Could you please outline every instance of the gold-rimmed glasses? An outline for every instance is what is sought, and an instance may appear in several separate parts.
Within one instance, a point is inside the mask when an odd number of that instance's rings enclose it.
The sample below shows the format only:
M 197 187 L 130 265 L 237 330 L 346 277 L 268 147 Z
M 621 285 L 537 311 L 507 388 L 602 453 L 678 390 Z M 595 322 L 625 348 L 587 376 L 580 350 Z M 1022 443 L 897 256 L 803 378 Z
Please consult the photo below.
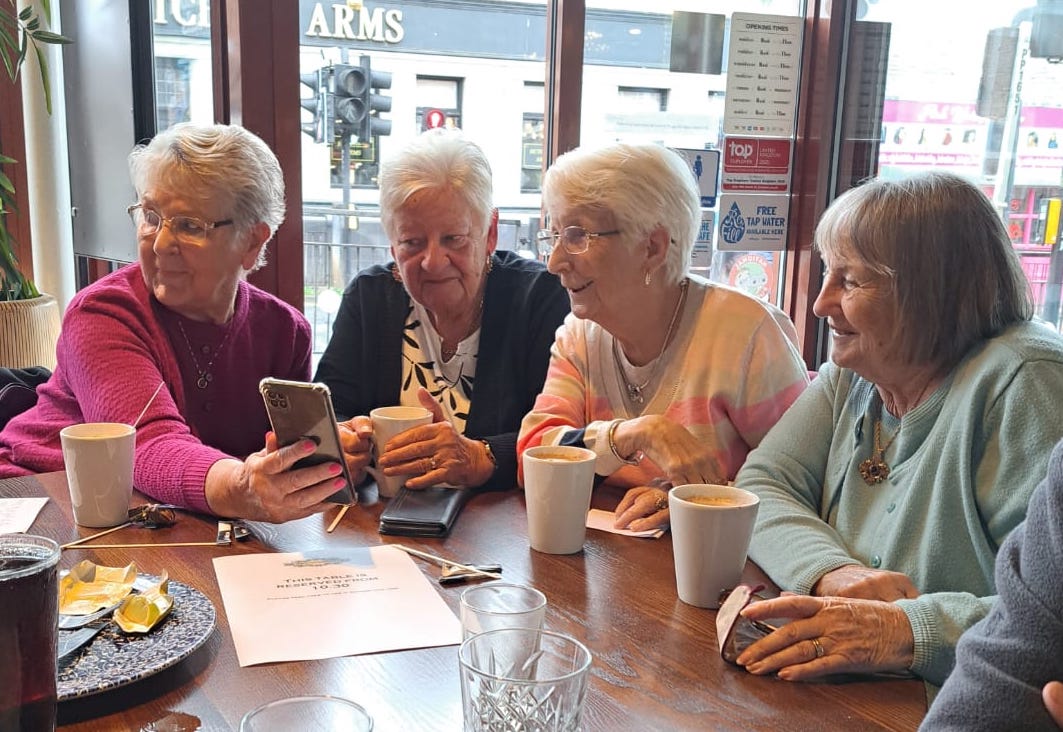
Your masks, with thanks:
M 540 255 L 549 256 L 553 249 L 559 242 L 567 253 L 575 255 L 585 253 L 588 249 L 592 240 L 603 237 L 621 234 L 621 230 L 615 230 L 592 232 L 580 226 L 569 226 L 564 228 L 559 232 L 555 232 L 549 229 L 541 229 L 537 234 Z
M 168 225 L 173 236 L 180 242 L 192 245 L 200 245 L 204 244 L 210 231 L 215 228 L 233 224 L 233 219 L 228 219 L 211 222 L 205 221 L 196 217 L 180 215 L 166 218 L 156 211 L 138 203 L 128 206 L 127 211 L 138 231 L 138 235 L 145 236 L 156 236 L 164 224 Z

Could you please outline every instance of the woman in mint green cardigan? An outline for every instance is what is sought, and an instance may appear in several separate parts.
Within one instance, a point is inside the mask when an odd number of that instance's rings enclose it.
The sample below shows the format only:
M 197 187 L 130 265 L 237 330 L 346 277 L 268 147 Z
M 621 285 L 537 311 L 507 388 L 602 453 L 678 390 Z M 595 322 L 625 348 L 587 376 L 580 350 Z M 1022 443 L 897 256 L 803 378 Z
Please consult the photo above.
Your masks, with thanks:
M 940 685 L 953 667 L 955 645 L 961 633 L 984 616 L 994 601 L 993 560 L 1003 539 L 1024 517 L 1030 495 L 1045 472 L 1052 446 L 1063 436 L 1063 414 L 1057 404 L 1063 389 L 1063 340 L 1047 326 L 1033 322 L 1027 284 L 1001 220 L 981 190 L 957 176 L 932 172 L 901 181 L 876 180 L 845 193 L 826 211 L 816 230 L 816 242 L 827 268 L 814 312 L 827 320 L 832 339 L 832 360 L 754 451 L 737 477 L 737 485 L 759 494 L 761 502 L 750 555 L 782 589 L 798 594 L 749 606 L 744 615 L 756 619 L 791 617 L 792 622 L 747 649 L 737 660 L 751 672 L 798 680 L 845 672 L 911 672 Z

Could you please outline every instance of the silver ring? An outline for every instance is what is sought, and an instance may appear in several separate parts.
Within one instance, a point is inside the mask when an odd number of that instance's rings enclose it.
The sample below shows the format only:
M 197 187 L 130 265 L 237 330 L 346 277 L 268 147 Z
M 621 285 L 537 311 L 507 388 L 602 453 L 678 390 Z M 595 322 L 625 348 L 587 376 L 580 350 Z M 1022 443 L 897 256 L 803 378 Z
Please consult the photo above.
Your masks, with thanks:
M 814 647 L 816 659 L 823 657 L 825 655 L 825 651 L 817 638 L 812 638 L 811 641 Z
M 435 470 L 437 466 L 436 460 L 434 456 L 429 458 L 429 462 L 430 470 Z

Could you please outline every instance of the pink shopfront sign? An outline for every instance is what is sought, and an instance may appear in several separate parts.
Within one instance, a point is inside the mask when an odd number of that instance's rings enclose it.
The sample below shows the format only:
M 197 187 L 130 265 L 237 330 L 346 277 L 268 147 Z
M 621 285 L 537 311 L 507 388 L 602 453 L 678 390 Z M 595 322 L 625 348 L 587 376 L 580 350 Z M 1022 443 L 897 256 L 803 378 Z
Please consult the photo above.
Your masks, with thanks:
M 879 161 L 882 172 L 888 174 L 891 167 L 905 173 L 930 168 L 946 169 L 975 179 L 982 176 L 990 120 L 976 115 L 974 104 L 959 104 L 888 100 L 884 104 L 881 144 Z M 1015 185 L 1059 186 L 1063 180 L 1063 109 L 1027 106 L 1023 108 L 1016 152 Z

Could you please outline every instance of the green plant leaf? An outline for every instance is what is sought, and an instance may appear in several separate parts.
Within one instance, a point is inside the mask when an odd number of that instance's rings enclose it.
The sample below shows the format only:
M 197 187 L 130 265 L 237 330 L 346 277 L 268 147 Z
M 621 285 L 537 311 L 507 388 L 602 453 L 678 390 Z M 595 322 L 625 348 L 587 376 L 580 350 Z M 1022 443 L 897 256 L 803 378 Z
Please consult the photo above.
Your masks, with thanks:
M 12 34 L 4 24 L 0 22 L 0 42 L 12 51 L 17 51 L 17 45 Z M 0 49 L 6 56 L 7 52 Z
M 26 22 L 32 15 L 33 13 L 33 6 L 28 5 L 20 11 L 18 16 L 20 21 Z
M 43 52 L 40 47 L 34 44 L 34 48 L 41 71 L 42 86 L 44 94 L 46 111 L 51 116 L 52 110 L 51 92 L 50 83 L 50 78 L 47 72 L 48 67 L 46 59 Z
M 33 38 L 39 42 L 61 45 L 71 44 L 73 42 L 70 38 L 44 30 L 37 30 L 31 34 Z

